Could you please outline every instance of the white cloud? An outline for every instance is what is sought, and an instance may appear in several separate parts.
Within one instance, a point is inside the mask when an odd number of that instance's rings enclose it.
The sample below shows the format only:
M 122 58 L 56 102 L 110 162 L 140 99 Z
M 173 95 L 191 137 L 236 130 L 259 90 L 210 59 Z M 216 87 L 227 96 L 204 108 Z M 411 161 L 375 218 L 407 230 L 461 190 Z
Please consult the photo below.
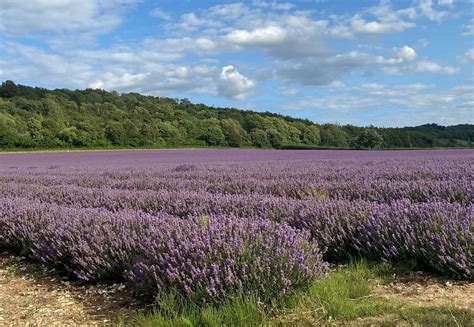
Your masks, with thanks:
M 435 9 L 432 0 L 420 0 L 417 6 L 408 7 L 396 10 L 392 8 L 390 1 L 382 0 L 380 4 L 361 11 L 355 14 L 350 18 L 338 16 L 334 16 L 335 25 L 330 27 L 329 33 L 333 36 L 347 38 L 352 38 L 359 34 L 362 35 L 381 35 L 397 33 L 416 27 L 415 20 L 420 17 L 425 17 L 432 21 L 440 22 L 443 19 L 449 16 L 453 16 L 452 12 L 445 10 L 439 10 Z M 453 1 L 447 0 L 439 0 L 437 4 L 451 7 Z
M 289 10 L 295 7 L 296 6 L 292 3 L 286 2 L 280 3 L 282 2 L 273 1 L 271 2 L 259 0 L 257 1 L 253 1 L 253 5 L 257 7 L 274 9 L 275 10 Z
M 474 61 L 474 48 L 470 48 L 466 53 L 467 54 L 465 54 L 468 59 L 472 61 Z
M 230 65 L 222 68 L 218 85 L 218 91 L 220 95 L 231 98 L 239 100 L 246 98 L 255 88 L 255 82 L 240 74 L 238 70 L 234 66 Z
M 87 86 L 87 81 L 93 74 L 92 67 L 82 61 L 70 60 L 58 54 L 50 53 L 41 49 L 16 43 L 6 43 L 5 50 L 9 57 L 7 57 L 9 64 L 3 66 L 4 70 L 4 76 L 14 80 L 28 80 L 36 82 L 39 85 L 52 85 L 60 81 L 61 85 L 67 86 L 82 87 Z
M 263 51 L 270 57 L 286 60 L 311 56 L 318 56 L 329 53 L 323 41 L 323 37 L 327 22 L 319 20 L 313 20 L 304 14 L 298 15 L 292 14 L 290 15 L 283 15 L 278 17 L 278 24 L 271 21 L 266 21 L 262 22 L 263 26 L 259 26 L 252 29 L 233 29 L 221 38 L 222 43 L 221 48 L 227 48 L 234 51 L 239 51 L 251 48 Z
M 439 0 L 437 1 L 438 5 L 442 6 L 446 5 L 451 6 L 454 2 L 454 0 Z
M 300 58 L 284 62 L 280 62 L 276 70 L 277 77 L 288 83 L 295 83 L 305 85 L 310 85 L 317 86 L 326 85 L 340 78 L 346 74 L 370 64 L 376 63 L 377 58 L 367 54 L 355 51 L 331 55 L 327 55 L 314 57 Z
M 151 74 L 147 73 L 132 74 L 126 73 L 118 76 L 112 73 L 107 72 L 99 79 L 89 85 L 89 87 L 94 88 L 104 89 L 111 90 L 116 90 L 126 88 L 133 87 L 139 82 L 147 78 Z
M 368 22 L 363 19 L 359 17 L 354 17 L 351 22 L 351 28 L 352 32 L 358 33 L 373 34 L 386 34 L 404 31 L 406 29 L 414 27 L 416 25 L 413 23 L 400 20 L 388 21 L 381 22 L 373 21 Z
M 398 10 L 394 10 L 388 1 L 382 1 L 379 5 L 375 6 L 356 14 L 350 18 L 344 20 L 340 23 L 330 29 L 330 34 L 339 37 L 352 37 L 356 34 L 379 35 L 401 32 L 416 26 L 414 22 L 409 21 L 406 19 L 414 19 L 416 15 L 416 10 L 413 8 L 406 8 Z M 340 16 L 335 18 L 340 21 Z M 367 16 L 371 18 L 366 18 Z
M 432 0 L 421 0 L 419 7 L 421 14 L 427 17 L 429 20 L 434 21 L 440 22 L 442 19 L 448 15 L 448 11 L 438 11 L 432 8 L 433 4 Z
M 171 20 L 172 18 L 171 14 L 161 9 L 162 8 L 156 7 L 158 8 L 154 8 L 150 13 L 150 15 L 164 20 Z
M 94 34 L 101 34 L 109 32 L 121 23 L 121 9 L 128 6 L 135 4 L 137 0 L 111 0 L 107 1 L 91 0 L 84 0 L 80 1 L 72 0 L 53 1 L 47 0 L 24 1 L 12 0 L 3 0 L 0 9 L 0 31 L 10 35 L 28 35 L 44 32 L 54 32 L 56 33 L 73 32 L 77 33 L 86 32 Z
M 296 100 L 283 104 L 281 108 L 286 111 L 303 110 L 314 120 L 318 122 L 337 122 L 343 124 L 365 124 L 370 123 L 381 126 L 410 126 L 431 122 L 447 125 L 463 123 L 474 123 L 474 85 L 459 85 L 443 91 L 436 90 L 434 85 L 416 83 L 408 84 L 391 85 L 376 83 L 369 83 L 341 88 L 333 89 L 326 95 L 300 97 Z M 383 111 L 377 110 L 384 107 Z
M 6 50 L 9 56 L 9 66 L 5 65 L 4 76 L 17 81 L 28 80 L 31 84 L 52 87 L 84 88 L 88 86 L 123 92 L 134 91 L 150 94 L 165 95 L 171 92 L 181 92 L 217 94 L 217 83 L 219 79 L 219 71 L 217 67 L 200 64 L 188 65 L 182 65 L 170 63 L 171 56 L 176 59 L 175 54 L 161 54 L 154 49 L 155 44 L 148 44 L 137 46 L 138 50 L 132 48 L 89 51 L 73 51 L 66 54 L 53 54 L 35 47 L 28 47 L 10 42 Z
M 466 36 L 469 36 L 474 35 L 474 18 L 469 21 L 469 23 L 464 27 L 466 28 L 465 30 L 462 34 Z
M 251 31 L 243 30 L 235 30 L 228 34 L 225 38 L 226 41 L 239 45 L 268 45 L 273 44 L 280 43 L 285 40 L 287 35 L 285 30 L 278 26 L 269 26 L 261 28 L 257 28 Z
M 422 61 L 416 63 L 414 67 L 415 72 L 426 73 L 430 73 L 446 75 L 452 75 L 457 73 L 459 69 L 449 66 L 442 66 L 435 62 L 426 60 L 422 60 Z
M 382 72 L 395 75 L 407 75 L 417 73 L 427 73 L 441 75 L 453 75 L 458 73 L 459 69 L 451 66 L 443 66 L 434 61 L 425 59 L 417 60 L 417 55 L 414 49 L 406 45 L 402 47 L 394 49 L 395 54 L 395 58 L 391 58 L 377 57 L 377 63 L 384 65 L 382 68 Z
M 459 59 L 461 63 L 470 64 L 474 64 L 474 48 L 471 48 L 467 50 L 464 55 L 459 57 L 458 59 Z
M 416 51 L 412 48 L 408 46 L 405 45 L 397 50 L 397 54 L 402 61 L 412 61 L 416 59 Z

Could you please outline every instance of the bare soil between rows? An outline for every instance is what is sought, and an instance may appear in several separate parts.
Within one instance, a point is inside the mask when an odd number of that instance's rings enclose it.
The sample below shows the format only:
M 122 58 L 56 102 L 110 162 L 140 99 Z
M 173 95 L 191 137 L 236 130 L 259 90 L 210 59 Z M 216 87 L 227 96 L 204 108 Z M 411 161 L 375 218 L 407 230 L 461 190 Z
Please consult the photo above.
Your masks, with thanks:
M 3 252 L 0 256 L 0 326 L 18 325 L 23 326 L 90 326 L 107 325 L 116 320 L 119 313 L 126 317 L 129 313 L 147 309 L 147 305 L 136 300 L 123 284 L 81 284 L 76 281 L 70 281 L 53 270 L 45 269 L 38 264 L 30 262 L 24 258 L 12 256 Z
M 124 317 L 138 311 L 145 311 L 150 309 L 150 304 L 138 301 L 129 291 L 124 284 L 82 284 L 62 278 L 56 271 L 46 269 L 21 257 L 14 256 L 3 252 L 0 256 L 0 326 L 20 325 L 25 326 L 95 326 L 112 324 L 120 314 Z M 400 301 L 409 304 L 428 306 L 453 305 L 458 308 L 474 310 L 474 283 L 455 281 L 420 272 L 415 272 L 385 285 L 377 285 L 374 295 L 381 298 Z

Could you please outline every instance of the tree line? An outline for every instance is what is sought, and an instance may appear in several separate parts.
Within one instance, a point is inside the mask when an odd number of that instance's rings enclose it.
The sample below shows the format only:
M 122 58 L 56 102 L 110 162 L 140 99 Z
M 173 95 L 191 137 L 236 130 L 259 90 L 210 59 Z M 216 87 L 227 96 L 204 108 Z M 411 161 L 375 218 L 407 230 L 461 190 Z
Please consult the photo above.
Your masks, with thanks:
M 446 127 L 432 124 L 415 127 L 395 128 L 360 127 L 348 125 L 316 124 L 308 120 L 297 119 L 268 112 L 258 112 L 226 108 L 215 108 L 200 104 L 193 104 L 189 100 L 149 96 L 133 93 L 122 94 L 94 89 L 77 90 L 59 89 L 54 90 L 18 85 L 11 81 L 4 81 L 0 88 L 0 148 L 6 149 L 59 148 L 152 147 L 160 148 L 173 147 L 206 147 L 211 146 L 236 147 L 283 148 L 333 147 L 338 148 L 411 148 L 446 147 L 472 147 L 474 142 L 474 126 L 466 124 Z

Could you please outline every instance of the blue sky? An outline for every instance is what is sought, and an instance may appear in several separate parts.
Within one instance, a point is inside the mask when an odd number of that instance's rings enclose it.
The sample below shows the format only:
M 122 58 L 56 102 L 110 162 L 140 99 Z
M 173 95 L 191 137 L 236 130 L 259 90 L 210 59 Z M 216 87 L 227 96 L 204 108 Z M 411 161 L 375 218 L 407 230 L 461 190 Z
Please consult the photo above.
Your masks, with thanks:
M 0 4 L 0 78 L 13 80 L 21 84 L 51 88 L 84 88 L 88 87 L 189 99 L 210 105 L 275 112 L 323 123 L 387 126 L 407 126 L 433 122 L 445 125 L 474 122 L 474 10 L 472 1 L 448 0 L 380 1 L 320 0 L 281 1 L 263 0 L 237 2 L 225 1 L 67 0 L 2 0 Z

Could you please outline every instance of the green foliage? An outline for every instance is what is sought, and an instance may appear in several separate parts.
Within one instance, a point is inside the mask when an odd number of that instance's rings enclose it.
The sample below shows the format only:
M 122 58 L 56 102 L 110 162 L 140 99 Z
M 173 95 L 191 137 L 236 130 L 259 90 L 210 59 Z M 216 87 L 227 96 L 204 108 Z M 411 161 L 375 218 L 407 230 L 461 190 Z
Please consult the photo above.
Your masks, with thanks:
M 330 124 L 326 124 L 321 126 L 320 134 L 321 138 L 321 145 L 325 146 L 336 147 L 348 147 L 349 145 L 348 141 L 348 137 L 344 130 L 340 127 L 336 125 Z
M 141 326 L 174 326 L 207 326 L 211 327 L 226 326 L 257 326 L 262 324 L 266 315 L 254 299 L 236 298 L 227 300 L 216 306 L 205 305 L 203 308 L 196 304 L 179 302 L 177 295 L 172 294 L 158 296 L 156 308 L 152 314 L 142 314 L 136 315 L 133 319 L 119 323 L 120 325 Z
M 356 300 L 361 299 L 369 295 L 372 289 L 372 283 L 369 279 L 374 277 L 364 262 L 359 262 L 351 265 L 346 269 L 342 269 L 334 273 L 328 277 L 314 283 L 308 292 L 310 297 L 316 305 L 323 308 L 326 315 L 333 318 L 346 319 L 353 319 L 361 315 L 359 304 Z M 370 308 L 371 314 L 374 314 L 378 309 L 378 307 Z M 363 309 L 367 311 L 368 307 Z
M 354 143 L 354 146 L 358 148 L 366 148 L 370 149 L 379 148 L 381 147 L 383 143 L 383 139 L 382 137 L 376 130 L 372 129 L 366 129 L 362 131 L 362 132 L 357 138 Z
M 225 139 L 228 145 L 232 147 L 239 147 L 245 144 L 248 140 L 248 136 L 246 132 L 242 127 L 240 123 L 234 119 L 231 118 L 222 120 L 222 132 L 224 133 Z
M 309 289 L 294 296 L 269 306 L 264 306 L 254 299 L 241 297 L 229 299 L 213 306 L 187 302 L 173 293 L 161 294 L 157 297 L 156 306 L 152 313 L 144 314 L 136 314 L 129 318 L 121 318 L 117 325 L 124 326 L 314 326 L 366 325 L 389 326 L 397 326 L 401 323 L 412 326 L 472 326 L 474 322 L 474 314 L 471 310 L 456 308 L 452 306 L 420 306 L 400 301 L 384 299 L 376 296 L 373 289 L 376 284 L 390 282 L 398 268 L 385 263 L 370 264 L 364 261 L 356 261 L 327 274 L 323 279 L 315 281 Z
M 302 133 L 301 138 L 303 143 L 309 145 L 318 145 L 321 143 L 321 139 L 320 130 L 317 125 L 306 125 L 302 127 Z
M 205 142 L 209 146 L 218 146 L 225 145 L 225 136 L 222 130 L 218 119 L 216 118 L 205 119 L 202 123 L 201 132 L 199 139 Z
M 0 113 L 0 147 L 14 147 L 16 144 L 19 137 L 14 119 L 5 114 Z
M 19 85 L 7 80 L 0 86 L 0 149 L 54 148 L 135 147 L 227 146 L 234 147 L 252 146 L 262 148 L 335 147 L 387 148 L 414 147 L 472 147 L 474 143 L 474 125 L 462 125 L 446 127 L 430 124 L 417 127 L 393 128 L 365 128 L 353 126 L 340 126 L 332 124 L 318 125 L 307 120 L 297 119 L 268 112 L 263 113 L 226 108 L 212 108 L 202 104 L 193 104 L 187 99 L 180 100 L 142 95 L 135 93 L 122 94 L 93 89 L 79 90 L 56 89 L 50 90 Z
M 262 148 L 266 147 L 270 147 L 270 142 L 268 138 L 267 134 L 264 130 L 260 129 L 253 129 L 250 134 L 252 142 L 255 146 Z
M 284 135 L 275 129 L 270 129 L 267 131 L 267 135 L 270 145 L 274 148 L 280 148 L 283 144 L 285 140 Z

